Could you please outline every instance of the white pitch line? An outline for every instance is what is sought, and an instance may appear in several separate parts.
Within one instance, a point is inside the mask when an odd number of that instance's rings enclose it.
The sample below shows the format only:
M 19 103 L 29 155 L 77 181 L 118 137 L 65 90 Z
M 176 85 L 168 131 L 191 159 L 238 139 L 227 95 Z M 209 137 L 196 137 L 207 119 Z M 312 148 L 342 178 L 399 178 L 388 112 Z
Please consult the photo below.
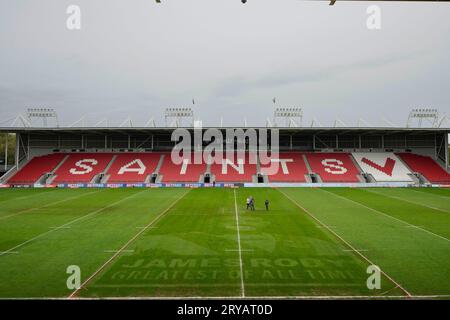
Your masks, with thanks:
M 84 219 L 103 211 L 109 208 L 129 199 L 147 190 L 143 190 L 120 200 L 110 204 L 97 210 L 91 212 L 87 214 L 73 220 L 72 220 L 65 224 L 58 227 L 60 228 L 56 229 L 51 229 L 48 231 L 40 234 L 20 244 L 13 247 L 6 251 L 0 253 L 0 257 L 1 256 L 21 247 L 29 243 L 47 235 L 62 228 L 70 225 Z
M 379 294 L 380 296 L 387 295 L 387 293 L 391 292 L 398 288 L 398 286 L 396 286 L 394 287 L 389 289 Z
M 61 226 L 57 227 L 48 227 L 51 229 L 69 229 L 72 227 L 68 226 Z
M 103 190 L 97 190 L 97 191 L 85 193 L 80 195 L 64 199 L 56 201 L 56 202 L 49 203 L 45 205 L 39 207 L 35 207 L 27 209 L 17 212 L 16 213 L 4 216 L 0 216 L 0 220 L 2 220 L 25 213 L 45 208 L 61 203 L 71 200 L 77 199 L 82 197 L 85 196 L 97 193 Z
M 317 228 L 338 228 L 335 226 L 324 226 L 318 225 Z
M 341 251 L 350 252 L 366 252 L 370 250 L 366 249 L 344 249 Z
M 91 297 L 77 297 L 76 300 L 89 300 L 93 301 L 98 300 L 157 300 L 234 300 L 238 299 L 253 300 L 316 300 L 350 300 L 354 299 L 375 300 L 400 299 L 402 300 L 409 299 L 407 300 L 416 299 L 446 299 L 450 298 L 450 295 L 415 295 L 411 296 L 393 295 L 372 295 L 374 296 L 366 295 L 341 295 L 343 296 L 335 295 L 326 296 L 324 295 L 297 296 L 248 296 L 244 298 L 240 296 L 154 296 L 156 297 L 146 296 L 142 297 L 136 296 L 127 296 Z M 30 297 L 8 298 L 1 298 L 5 300 L 67 300 L 67 298 L 55 297 L 45 297 Z
M 450 200 L 450 196 L 440 195 L 442 194 L 431 193 L 423 192 L 409 188 L 411 189 L 407 189 L 414 192 L 421 193 L 422 195 L 426 194 L 424 195 L 430 195 L 442 198 L 449 200 Z
M 104 250 L 105 253 L 115 253 L 119 252 L 119 250 Z M 132 253 L 136 250 L 122 250 L 124 251 L 120 251 L 123 253 Z
M 4 199 L 6 200 L 0 200 L 0 203 L 3 204 L 5 202 L 18 200 L 30 198 L 41 195 L 42 194 L 47 194 L 58 190 L 59 189 L 55 188 L 53 190 L 42 192 L 35 193 L 27 196 L 22 196 L 14 198 Z M 61 190 L 60 188 L 59 190 Z
M 20 252 L 16 251 L 0 251 L 0 255 L 7 254 L 17 254 Z
M 281 190 L 277 188 L 277 190 L 306 213 L 317 222 L 323 226 L 330 232 L 339 239 L 351 249 L 355 250 L 354 252 L 362 258 L 367 262 L 372 265 L 375 265 L 372 261 L 363 254 L 362 253 L 358 251 L 348 242 L 334 231 L 330 228 L 329 228 L 320 220 L 311 213 L 305 208 L 298 203 L 298 202 L 294 200 Z M 385 272 L 381 269 L 380 268 L 381 273 L 385 275 L 388 279 L 396 285 L 405 293 L 411 298 L 412 294 L 404 288 L 396 281 Z
M 239 251 L 244 252 L 252 252 L 255 250 L 251 249 L 240 249 L 242 250 L 236 249 L 227 249 L 224 251 L 231 252 L 235 252 Z
M 406 202 L 421 206 L 446 213 L 450 213 L 450 211 L 443 209 L 427 205 L 418 202 L 412 201 L 402 198 L 396 196 L 388 195 L 370 190 L 364 189 L 365 191 L 390 198 L 395 199 Z
M 394 217 L 390 215 L 373 208 L 372 208 L 361 203 L 342 196 L 336 194 L 323 189 L 318 189 L 320 190 L 331 194 L 337 197 L 348 201 L 356 204 L 376 213 L 380 214 L 389 218 L 397 221 L 408 226 L 413 227 L 417 229 L 444 240 L 450 242 L 450 239 L 434 233 L 426 229 L 420 228 L 422 227 L 415 226 L 403 220 Z
M 239 219 L 236 194 L 236 189 L 233 189 L 234 194 L 235 214 L 236 218 L 237 238 L 238 243 L 239 261 L 240 268 L 241 288 L 241 296 L 245 298 L 245 292 L 244 281 L 243 270 L 242 253 L 240 235 Z
M 142 229 L 126 243 L 111 257 L 92 274 L 80 285 L 80 287 L 73 291 L 68 297 L 70 299 L 75 297 L 78 293 L 81 290 L 98 274 L 107 266 L 113 261 L 132 243 L 142 234 L 155 223 L 157 222 L 187 194 L 192 189 L 190 189 L 184 193 L 175 201 L 155 218 L 144 228 Z

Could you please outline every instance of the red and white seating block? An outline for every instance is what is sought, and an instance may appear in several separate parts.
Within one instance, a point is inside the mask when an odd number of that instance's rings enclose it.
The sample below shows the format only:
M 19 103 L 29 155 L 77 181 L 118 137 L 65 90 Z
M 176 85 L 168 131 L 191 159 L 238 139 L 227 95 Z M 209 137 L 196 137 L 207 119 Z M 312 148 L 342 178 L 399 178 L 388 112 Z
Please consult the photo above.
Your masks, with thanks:
M 323 182 L 346 182 L 353 183 L 360 182 L 357 175 L 361 173 L 354 164 L 351 158 L 351 155 L 347 153 L 307 153 L 306 157 L 311 169 L 314 173 L 319 174 Z
M 56 183 L 90 183 L 96 175 L 102 173 L 110 162 L 112 160 L 113 154 L 109 153 L 74 153 L 69 155 L 68 159 L 57 169 L 55 173 L 56 177 L 53 182 Z
M 215 177 L 215 182 L 252 182 L 252 178 L 256 173 L 256 154 L 245 153 L 244 155 L 240 155 L 239 153 L 235 153 L 231 158 L 225 155 L 220 164 L 215 163 L 211 164 L 211 172 Z M 250 159 L 252 159 L 252 163 L 250 163 Z
M 108 183 L 141 183 L 145 182 L 146 178 L 155 171 L 161 156 L 161 153 L 128 153 L 124 154 L 118 154 L 116 158 L 107 173 L 109 175 Z
M 184 158 L 180 164 L 176 164 L 171 158 L 171 154 L 166 152 L 162 166 L 159 171 L 162 176 L 162 182 L 165 183 L 187 182 L 194 183 L 199 182 L 200 176 L 206 172 L 207 166 L 205 162 L 199 163 L 195 163 L 194 155 L 193 153 L 184 157 Z M 198 159 L 202 159 L 202 154 L 200 153 L 197 155 Z
M 410 171 L 394 153 L 385 152 L 381 153 L 354 153 L 352 154 L 355 159 L 363 171 L 369 173 L 374 177 L 376 181 L 383 182 L 410 182 L 414 180 L 408 175 Z
M 401 153 L 397 155 L 399 155 L 405 163 L 409 166 L 411 170 L 421 173 L 428 181 L 433 183 L 450 184 L 450 174 L 439 165 L 435 160 L 428 156 L 419 155 L 415 154 L 407 153 Z
M 9 179 L 8 183 L 13 184 L 31 184 L 37 182 L 38 179 L 45 174 L 50 172 L 64 159 L 65 155 L 57 153 L 58 154 L 52 154 L 41 156 L 37 156 L 32 159 L 12 177 Z
M 308 174 L 308 170 L 304 161 L 302 153 L 296 153 L 292 152 L 290 153 L 280 153 L 278 157 L 271 157 L 271 163 L 278 163 L 277 169 L 275 172 L 271 169 L 271 165 L 261 163 L 261 173 L 268 176 L 269 182 L 306 182 L 305 175 Z

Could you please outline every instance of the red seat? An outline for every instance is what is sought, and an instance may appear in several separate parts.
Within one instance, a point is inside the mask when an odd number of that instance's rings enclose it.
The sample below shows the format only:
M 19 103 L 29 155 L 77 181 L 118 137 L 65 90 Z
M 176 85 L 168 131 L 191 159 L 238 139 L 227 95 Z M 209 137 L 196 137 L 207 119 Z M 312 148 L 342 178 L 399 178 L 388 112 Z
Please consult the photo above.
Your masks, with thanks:
M 41 156 L 35 157 L 32 159 L 12 177 L 8 181 L 9 184 L 29 184 L 34 183 L 42 176 L 46 173 L 50 172 L 64 159 L 65 155 L 58 153 L 56 154 L 52 154 Z
M 421 174 L 429 181 L 435 183 L 450 184 L 450 174 L 441 167 L 435 160 L 428 156 L 424 156 L 410 153 L 399 153 L 400 158 L 409 166 L 412 171 L 417 172 Z
M 323 182 L 360 182 L 357 176 L 360 172 L 352 161 L 350 154 L 344 153 L 307 153 L 306 157 L 311 169 L 314 173 L 319 174 Z
M 113 156 L 111 153 L 75 153 L 73 154 L 69 154 L 69 157 L 55 173 L 56 177 L 53 182 L 56 183 L 90 183 L 96 175 L 102 173 L 110 162 Z
M 127 153 L 125 154 L 117 154 L 115 159 L 111 166 L 106 173 L 110 175 L 107 183 L 144 183 L 148 175 L 152 174 L 155 170 L 161 157 L 161 153 Z
M 268 175 L 269 182 L 306 182 L 305 175 L 308 174 L 308 170 L 304 161 L 302 153 L 280 153 L 278 158 L 270 157 L 272 162 L 278 162 L 278 170 L 274 173 L 269 169 L 270 165 L 266 165 L 261 162 L 261 173 Z
M 304 155 L 313 172 L 319 174 L 324 182 L 360 182 L 357 176 L 360 172 L 348 153 L 303 153 L 290 152 L 280 153 L 277 159 L 269 157 L 270 161 L 279 163 L 276 172 L 270 172 L 268 164 L 261 163 L 261 173 L 268 175 L 269 182 L 306 182 L 305 175 L 309 173 L 304 159 Z M 162 176 L 162 182 L 168 183 L 181 182 L 198 182 L 201 175 L 206 172 L 207 164 L 203 162 L 199 164 L 194 163 L 193 154 L 185 163 L 177 164 L 172 162 L 170 153 L 122 153 L 117 155 L 107 172 L 110 176 L 108 183 L 143 183 L 147 177 L 155 171 L 161 156 L 165 157 L 159 172 Z M 90 183 L 96 175 L 102 173 L 115 155 L 111 153 L 75 153 L 69 154 L 58 153 L 35 157 L 13 176 L 9 179 L 8 184 L 33 184 L 43 175 L 52 171 L 68 154 L 68 157 L 55 173 L 54 183 Z M 243 156 L 236 153 L 230 158 L 226 158 L 220 163 L 211 164 L 211 173 L 215 176 L 216 182 L 251 182 L 257 173 L 256 154 L 247 152 Z M 450 175 L 432 157 L 408 153 L 396 154 L 414 171 L 420 173 L 432 183 L 450 184 Z M 254 163 L 249 163 L 251 158 Z
M 257 174 L 256 163 L 256 154 L 247 152 L 243 156 L 236 152 L 233 156 L 229 157 L 225 154 L 224 155 L 221 163 L 215 163 L 211 164 L 211 172 L 215 177 L 215 182 L 252 182 L 252 177 Z M 252 163 L 249 161 L 252 160 Z
M 200 176 L 205 173 L 207 167 L 206 163 L 202 159 L 202 163 L 196 164 L 194 160 L 194 154 L 185 157 L 185 160 L 180 164 L 176 164 L 172 161 L 170 153 L 166 153 L 163 162 L 162 166 L 159 171 L 162 176 L 162 183 L 187 182 L 196 183 L 200 181 Z M 201 157 L 201 154 L 198 155 Z

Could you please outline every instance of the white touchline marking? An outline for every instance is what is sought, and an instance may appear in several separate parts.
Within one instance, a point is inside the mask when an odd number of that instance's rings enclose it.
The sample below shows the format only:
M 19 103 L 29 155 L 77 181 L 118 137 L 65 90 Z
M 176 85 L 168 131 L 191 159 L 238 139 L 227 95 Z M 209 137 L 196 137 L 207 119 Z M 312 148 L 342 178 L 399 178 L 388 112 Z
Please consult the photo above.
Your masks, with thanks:
M 408 225 L 407 225 L 403 227 L 407 228 L 422 228 L 423 226 Z
M 318 295 L 316 296 L 308 296 L 248 296 L 244 298 L 240 296 L 192 296 L 174 297 L 170 296 L 142 297 L 137 296 L 133 297 L 124 297 L 120 296 L 114 297 L 115 296 L 96 298 L 75 298 L 78 300 L 206 300 L 204 299 L 213 300 L 232 300 L 236 299 L 257 300 L 262 300 L 281 299 L 298 300 L 317 299 L 326 300 L 330 299 L 334 300 L 345 299 L 375 299 L 373 300 L 400 299 L 402 300 L 407 299 L 427 299 L 446 298 L 450 298 L 450 295 L 416 295 L 412 296 L 392 295 L 372 295 L 374 296 L 366 295 L 356 295 L 352 296 L 347 295 L 337 296 L 339 295 L 331 296 Z M 5 300 L 65 300 L 68 298 L 42 297 L 24 297 L 20 298 L 1 298 Z
M 51 229 L 48 231 L 40 234 L 20 244 L 15 246 L 4 252 L 0 253 L 0 257 L 1 256 L 25 245 L 31 242 L 47 235 L 55 231 L 59 230 L 63 227 L 65 227 L 91 216 L 96 214 L 115 205 L 127 200 L 130 198 L 135 196 L 147 190 L 143 190 L 113 203 L 94 211 L 75 219 L 63 225 L 56 229 Z
M 235 252 L 239 251 L 244 252 L 252 252 L 255 250 L 251 249 L 240 249 L 242 250 L 236 249 L 227 249 L 224 251 L 231 252 Z
M 1 200 L 0 203 L 4 203 L 5 202 L 17 200 L 29 198 L 37 196 L 42 194 L 46 194 L 59 190 L 56 188 L 53 189 L 53 190 L 42 192 L 35 193 L 27 196 L 23 196 L 14 198 L 4 199 L 6 200 Z M 60 190 L 62 190 L 62 189 L 58 189 Z
M 106 250 L 103 252 L 108 253 L 115 253 L 119 252 L 119 250 Z M 136 250 L 124 250 L 120 252 L 124 253 L 132 253 Z
M 81 290 L 98 274 L 107 266 L 114 260 L 132 243 L 143 233 L 148 229 L 155 223 L 157 222 L 187 194 L 193 189 L 188 189 L 188 191 L 184 193 L 175 201 L 154 219 L 144 228 L 142 229 L 126 243 L 111 257 L 82 283 L 79 288 L 72 292 L 68 297 L 70 299 L 75 297 L 78 293 Z
M 423 195 L 430 195 L 442 198 L 449 200 L 450 200 L 450 196 L 440 195 L 441 194 L 432 193 L 422 192 L 417 190 L 413 190 L 412 188 L 408 189 L 408 190 L 415 192 L 420 193 Z
M 51 229 L 69 229 L 72 227 L 68 226 L 61 226 L 57 227 L 48 227 Z
M 320 228 L 338 228 L 335 226 L 325 226 L 327 225 L 323 226 L 319 225 L 315 227 Z
M 317 222 L 323 226 L 330 232 L 339 239 L 351 249 L 357 254 L 371 265 L 375 265 L 372 261 L 360 252 L 355 249 L 352 245 L 343 238 L 330 228 L 329 228 L 320 220 L 311 213 L 305 208 L 298 203 L 298 202 L 294 200 L 281 190 L 277 188 L 277 190 L 306 213 Z M 410 293 L 404 288 L 396 281 L 380 268 L 381 273 L 386 276 L 389 280 L 399 287 L 403 292 L 407 294 L 407 296 L 412 297 L 412 294 Z
M 379 294 L 379 296 L 382 296 L 387 294 L 388 293 L 393 291 L 399 287 L 397 286 L 394 287 L 389 289 Z
M 238 243 L 239 261 L 240 268 L 241 288 L 241 296 L 245 298 L 245 289 L 244 284 L 243 267 L 242 256 L 241 243 L 240 236 L 239 219 L 236 194 L 236 189 L 233 189 L 234 194 L 235 214 L 236 218 L 237 238 Z
M 7 254 L 17 254 L 20 252 L 16 251 L 0 251 L 0 255 Z
M 388 195 L 371 190 L 363 189 L 364 190 L 378 195 L 387 197 L 410 203 L 421 206 L 429 208 L 435 210 L 447 213 L 450 213 L 450 211 L 443 209 L 427 205 L 423 204 L 418 202 L 412 201 L 402 198 L 396 196 Z
M 370 250 L 367 249 L 344 249 L 341 251 L 350 252 L 354 252 L 352 251 L 359 252 L 366 252 Z
M 415 226 L 403 220 L 399 219 L 380 211 L 373 208 L 367 206 L 361 203 L 342 196 L 336 194 L 323 189 L 318 189 L 320 190 L 331 194 L 337 197 L 348 201 L 356 204 L 372 211 L 376 213 L 380 214 L 389 218 L 395 220 L 408 226 L 412 227 L 444 240 L 450 242 L 450 239 L 447 238 L 434 233 L 426 229 L 420 228 L 422 227 Z
M 39 207 L 35 207 L 23 210 L 10 215 L 2 216 L 1 215 L 0 220 L 2 220 L 28 212 L 32 211 L 37 210 L 55 205 L 61 203 L 71 200 L 72 200 L 88 195 L 94 194 L 99 192 L 103 190 L 97 190 L 97 191 L 85 193 L 80 195 L 64 199 L 44 205 Z

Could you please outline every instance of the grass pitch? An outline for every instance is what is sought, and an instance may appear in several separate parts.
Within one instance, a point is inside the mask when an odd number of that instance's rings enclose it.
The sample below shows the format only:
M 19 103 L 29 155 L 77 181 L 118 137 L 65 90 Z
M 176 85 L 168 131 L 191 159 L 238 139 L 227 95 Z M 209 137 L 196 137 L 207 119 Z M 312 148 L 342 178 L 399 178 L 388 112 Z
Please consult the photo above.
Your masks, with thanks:
M 417 296 L 450 297 L 450 189 L 417 189 L 283 188 L 198 189 L 163 188 L 155 189 L 0 189 L 0 298 L 53 297 L 325 297 L 400 297 Z M 377 264 L 382 272 L 380 289 L 367 289 L 367 266 Z M 67 267 L 71 265 L 80 266 L 82 287 L 78 290 L 67 288 Z M 256 212 L 246 211 L 245 200 L 251 195 L 256 199 Z M 264 199 L 270 199 L 270 210 L 265 212 Z

